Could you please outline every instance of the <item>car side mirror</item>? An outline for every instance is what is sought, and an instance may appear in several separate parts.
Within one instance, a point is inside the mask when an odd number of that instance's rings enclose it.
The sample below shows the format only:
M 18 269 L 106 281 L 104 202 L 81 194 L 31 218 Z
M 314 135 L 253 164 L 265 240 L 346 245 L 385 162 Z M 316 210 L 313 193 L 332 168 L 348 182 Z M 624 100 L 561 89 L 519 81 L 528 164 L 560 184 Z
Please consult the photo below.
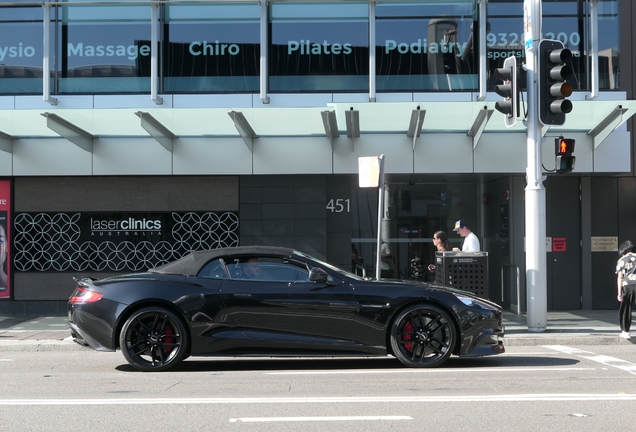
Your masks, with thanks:
M 314 282 L 321 283 L 327 283 L 328 281 L 328 273 L 321 268 L 317 267 L 315 267 L 310 270 L 309 275 L 309 280 Z

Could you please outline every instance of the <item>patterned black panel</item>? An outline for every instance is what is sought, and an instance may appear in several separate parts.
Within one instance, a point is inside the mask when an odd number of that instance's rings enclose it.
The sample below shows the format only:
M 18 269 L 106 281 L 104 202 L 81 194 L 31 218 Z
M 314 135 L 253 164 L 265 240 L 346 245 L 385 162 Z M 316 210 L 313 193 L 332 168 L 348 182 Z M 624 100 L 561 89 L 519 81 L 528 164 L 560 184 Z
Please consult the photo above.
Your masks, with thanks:
M 84 271 L 113 272 L 142 271 L 177 259 L 193 251 L 239 245 L 239 223 L 238 214 L 234 212 L 199 212 L 174 213 L 154 214 L 154 218 L 161 222 L 161 228 L 141 229 L 121 229 L 117 222 L 142 219 L 134 214 L 110 216 L 106 222 L 114 223 L 115 229 L 96 229 L 98 215 L 77 213 L 16 213 L 14 223 L 14 248 L 13 263 L 15 272 L 55 272 Z

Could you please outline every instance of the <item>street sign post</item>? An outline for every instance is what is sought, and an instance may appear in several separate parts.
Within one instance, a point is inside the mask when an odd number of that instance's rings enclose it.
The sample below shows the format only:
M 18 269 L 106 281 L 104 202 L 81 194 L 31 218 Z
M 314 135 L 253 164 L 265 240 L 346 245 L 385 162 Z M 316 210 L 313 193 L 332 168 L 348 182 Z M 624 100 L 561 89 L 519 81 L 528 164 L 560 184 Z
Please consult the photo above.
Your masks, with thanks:
M 528 111 L 527 134 L 527 167 L 526 174 L 527 182 L 525 193 L 526 262 L 527 323 L 529 332 L 544 332 L 547 327 L 547 278 L 546 243 L 546 194 L 543 181 L 541 143 L 542 137 L 542 126 L 539 120 L 539 106 L 537 78 L 539 45 L 541 38 L 542 13 L 540 0 L 524 0 L 524 34 L 527 74 Z

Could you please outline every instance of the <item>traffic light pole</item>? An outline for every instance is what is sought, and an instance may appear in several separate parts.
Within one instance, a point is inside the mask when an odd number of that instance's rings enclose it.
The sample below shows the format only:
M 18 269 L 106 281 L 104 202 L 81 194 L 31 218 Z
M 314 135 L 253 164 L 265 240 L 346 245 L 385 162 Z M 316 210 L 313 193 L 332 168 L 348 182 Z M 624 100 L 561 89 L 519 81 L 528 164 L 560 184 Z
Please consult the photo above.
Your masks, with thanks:
M 527 146 L 527 159 L 525 199 L 526 274 L 527 312 L 527 320 L 528 330 L 532 332 L 544 332 L 547 327 L 547 272 L 546 249 L 546 194 L 543 182 L 541 145 L 542 139 L 542 126 L 539 120 L 539 94 L 537 76 L 539 62 L 538 58 L 542 19 L 541 0 L 524 0 L 524 13 L 525 47 L 528 101 Z

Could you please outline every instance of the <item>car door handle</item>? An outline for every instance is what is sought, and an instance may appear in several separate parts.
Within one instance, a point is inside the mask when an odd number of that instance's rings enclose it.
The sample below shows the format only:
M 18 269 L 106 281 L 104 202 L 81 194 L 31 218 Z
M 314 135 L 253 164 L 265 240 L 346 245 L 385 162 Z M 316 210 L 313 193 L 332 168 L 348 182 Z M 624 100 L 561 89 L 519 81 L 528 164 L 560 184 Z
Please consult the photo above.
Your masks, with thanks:
M 252 297 L 252 295 L 248 293 L 234 293 L 233 295 L 236 297 L 243 297 L 248 298 Z

